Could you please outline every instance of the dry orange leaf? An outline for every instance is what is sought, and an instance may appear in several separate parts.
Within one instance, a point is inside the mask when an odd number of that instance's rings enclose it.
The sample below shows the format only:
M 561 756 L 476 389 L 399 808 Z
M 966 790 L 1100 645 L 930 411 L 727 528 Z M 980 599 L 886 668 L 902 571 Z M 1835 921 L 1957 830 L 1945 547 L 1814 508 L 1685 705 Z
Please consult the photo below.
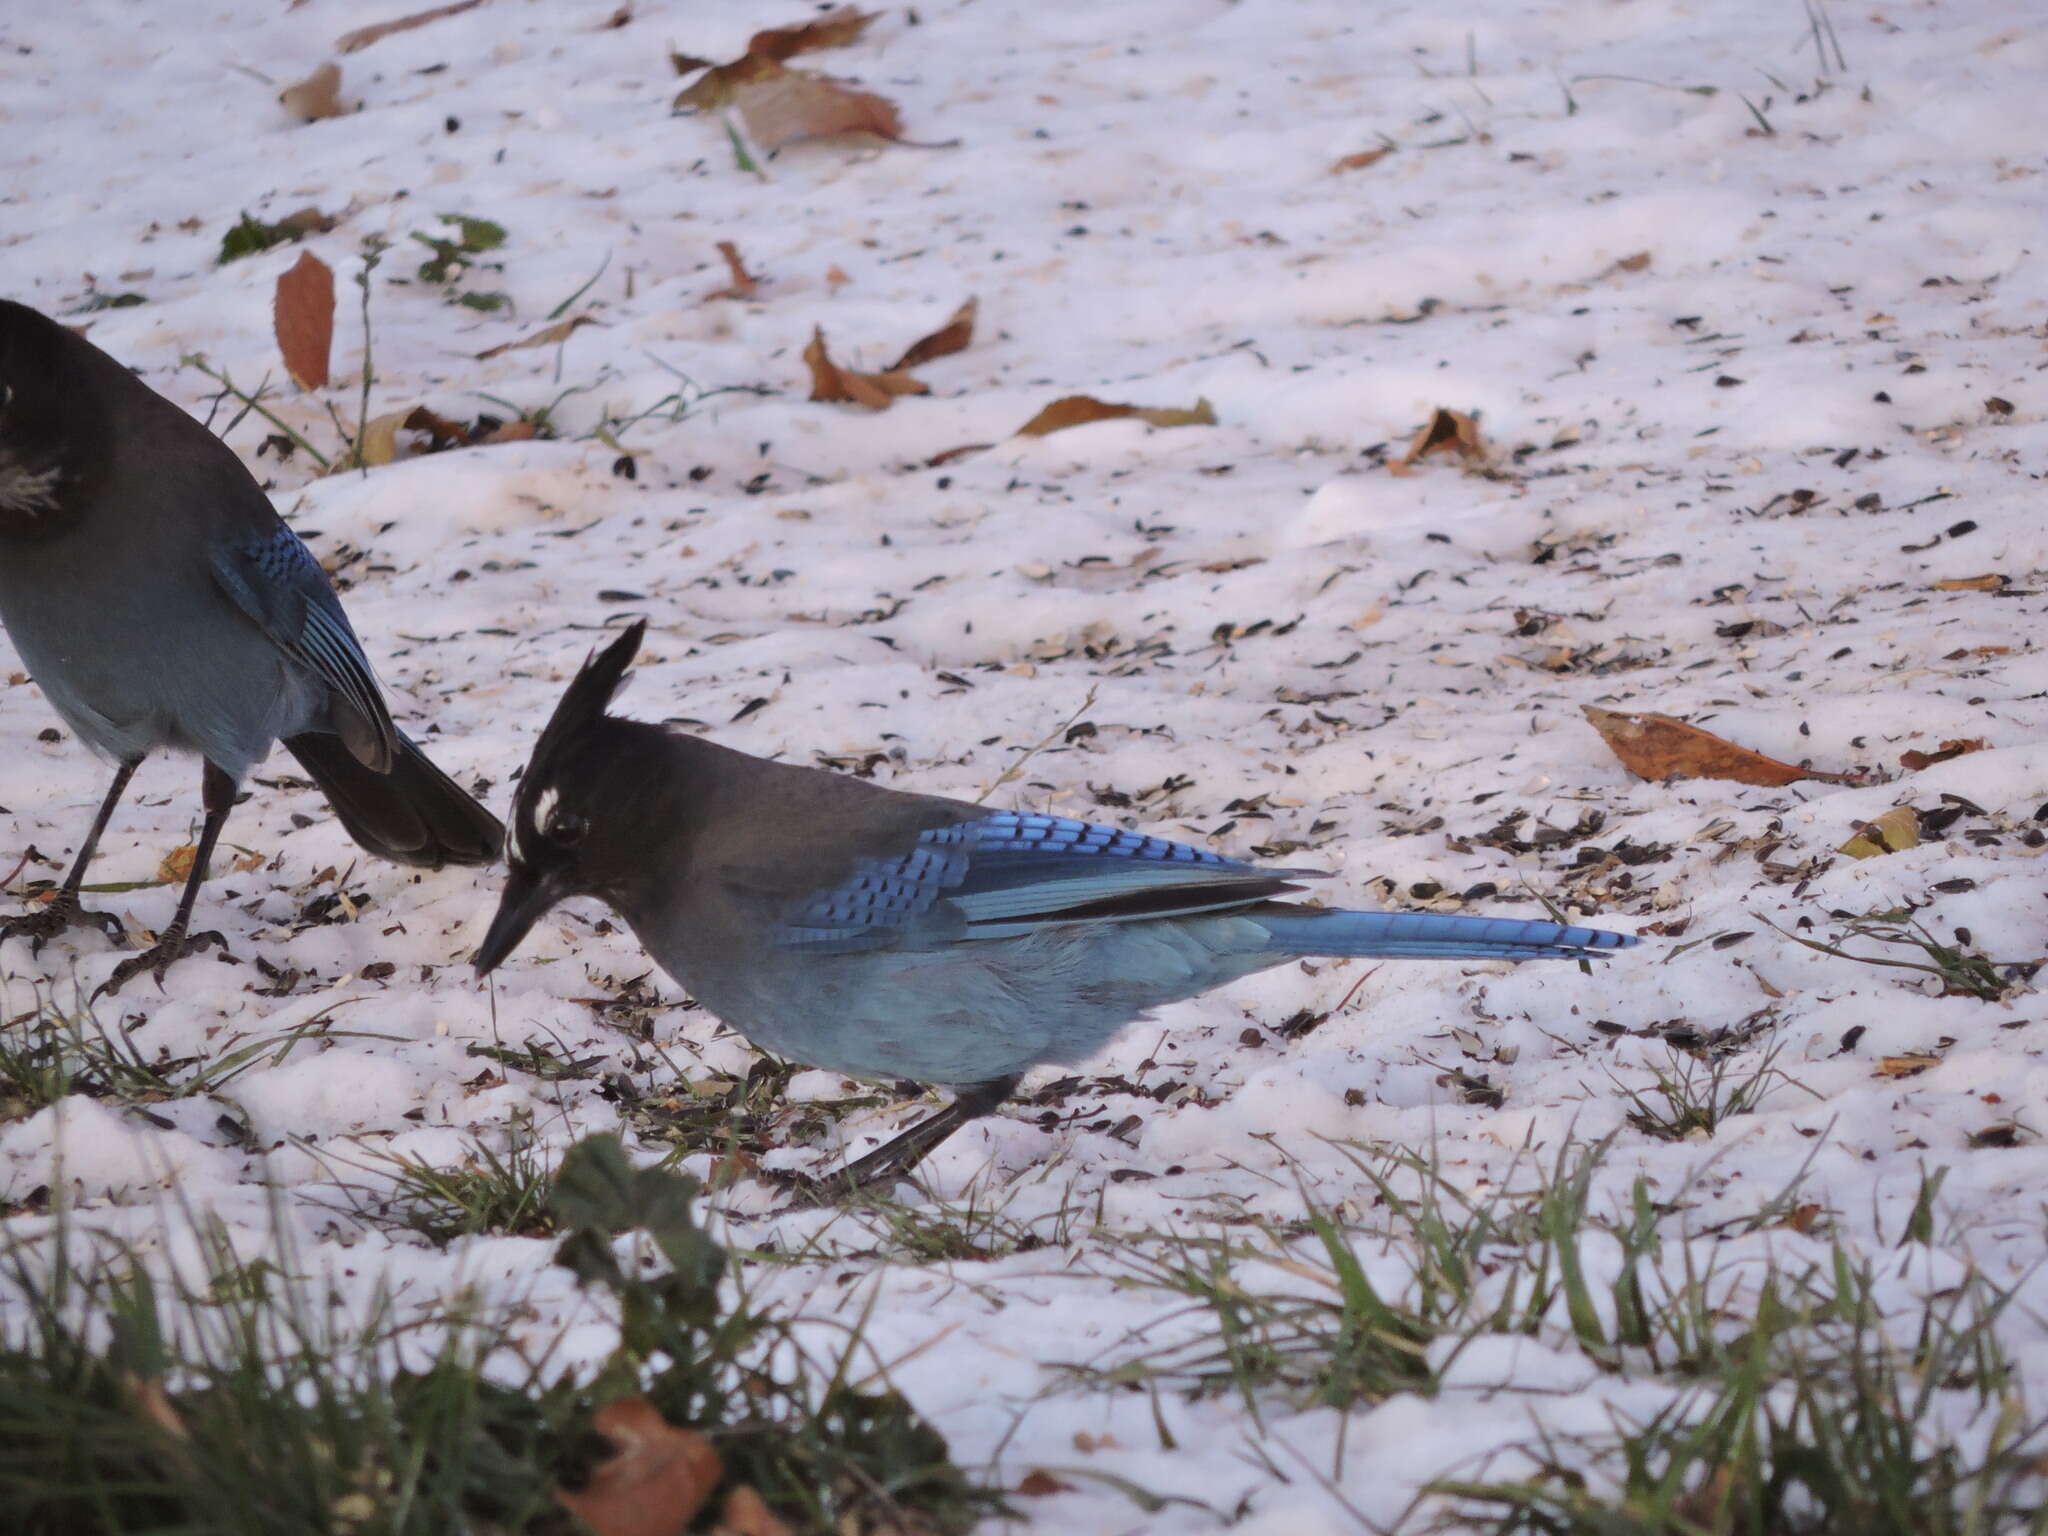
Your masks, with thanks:
M 332 269 L 308 250 L 276 282 L 273 307 L 274 332 L 287 372 L 302 389 L 320 389 L 328 384 L 335 300 Z
M 588 314 L 581 314 L 556 322 L 525 338 L 495 346 L 477 354 L 477 360 L 489 360 L 512 350 L 542 346 L 564 341 L 580 327 L 598 323 Z
M 736 244 L 728 240 L 717 241 L 717 248 L 727 263 L 732 279 L 731 285 L 707 295 L 707 299 L 731 299 L 744 300 L 753 296 L 757 288 L 757 280 L 746 270 Z
M 1369 167 L 1384 158 L 1392 152 L 1391 147 L 1384 147 L 1358 152 L 1339 158 L 1330 168 L 1333 174 Z
M 166 884 L 181 884 L 189 879 L 197 857 L 196 845 L 187 844 L 174 848 L 160 860 L 158 875 L 159 882 Z
M 962 351 L 970 344 L 978 309 L 978 301 L 971 296 L 959 307 L 942 328 L 914 342 L 891 367 L 890 371 L 903 370 L 930 360 Z
M 879 13 L 865 13 L 852 6 L 840 6 L 803 25 L 764 30 L 755 34 L 749 41 L 747 53 L 757 57 L 784 60 L 799 53 L 849 45 L 855 41 Z
M 1837 850 L 1850 857 L 1859 859 L 1883 856 L 1916 847 L 1921 840 L 1919 814 L 1914 806 L 1908 804 L 1894 808 L 1864 825 Z
M 1630 272 L 1637 272 L 1645 270 L 1651 265 L 1652 253 L 1646 250 L 1620 258 L 1615 263 L 1615 267 L 1620 270 Z
M 1938 750 L 1932 753 L 1909 750 L 1901 754 L 1900 760 L 1903 767 L 1911 771 L 1919 771 L 1935 764 L 1986 749 L 1988 743 L 1982 738 L 1944 740 Z
M 338 64 L 328 61 L 317 68 L 312 74 L 281 92 L 278 99 L 289 113 L 305 123 L 344 115 L 348 110 L 340 101 L 341 70 Z
M 1932 589 L 1938 591 L 2001 591 L 2010 584 L 2010 578 L 2002 574 L 1987 573 L 1973 577 L 1944 579 L 1935 582 Z
M 1857 781 L 1856 776 L 1791 766 L 1734 744 L 1676 718 L 1656 713 L 1621 713 L 1584 705 L 1581 712 L 1627 769 L 1645 780 L 1658 781 L 1676 777 L 1720 779 L 1767 787 L 1780 787 L 1803 779 L 1845 784 Z
M 1041 436 L 1098 421 L 1135 418 L 1161 428 L 1197 425 L 1216 425 L 1217 419 L 1207 399 L 1199 399 L 1193 408 L 1147 408 L 1107 402 L 1088 395 L 1073 395 L 1054 400 L 1015 433 L 1019 436 Z
M 1902 1055 L 1881 1057 L 1877 1065 L 1877 1075 L 1889 1077 L 1903 1077 L 1916 1075 L 1940 1064 L 1941 1057 L 1926 1053 L 1912 1053 Z
M 833 264 L 824 276 L 829 289 L 835 291 L 839 288 L 850 284 L 854 280 L 837 265 Z
M 599 1536 L 681 1536 L 714 1490 L 722 1473 L 722 1462 L 709 1440 L 696 1431 L 672 1427 L 645 1398 L 615 1401 L 597 1412 L 592 1423 L 597 1432 L 616 1447 L 616 1455 L 596 1467 L 586 1487 L 576 1492 L 557 1487 L 555 1499 Z
M 811 401 L 850 401 L 878 411 L 885 409 L 900 395 L 929 393 L 928 386 L 899 370 L 867 372 L 841 368 L 830 360 L 821 328 L 814 327 L 814 336 L 802 355 L 812 374 Z
M 361 50 L 388 36 L 409 30 L 474 9 L 481 4 L 481 0 L 458 0 L 452 3 L 386 22 L 376 24 L 350 31 L 336 42 L 336 51 L 346 54 Z
M 1430 421 L 1418 434 L 1399 464 L 1411 468 L 1421 459 L 1433 453 L 1449 450 L 1467 459 L 1485 460 L 1486 451 L 1475 416 L 1440 406 L 1434 413 Z

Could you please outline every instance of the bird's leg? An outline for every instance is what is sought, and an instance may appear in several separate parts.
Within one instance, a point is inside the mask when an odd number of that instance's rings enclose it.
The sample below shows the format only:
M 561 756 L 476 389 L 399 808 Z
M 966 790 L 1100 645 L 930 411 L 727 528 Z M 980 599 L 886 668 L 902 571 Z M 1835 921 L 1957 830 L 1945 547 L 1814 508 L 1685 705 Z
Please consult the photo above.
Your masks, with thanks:
M 93 1000 L 116 992 L 129 980 L 147 969 L 160 985 L 170 964 L 185 955 L 213 946 L 228 954 L 225 936 L 216 930 L 187 936 L 191 915 L 215 847 L 236 795 L 237 781 L 208 761 L 203 769 L 202 790 L 205 818 L 194 859 L 172 921 L 151 947 L 120 962 L 93 995 Z
M 958 1089 L 952 1103 L 836 1172 L 818 1176 L 789 1173 L 772 1174 L 773 1180 L 797 1191 L 805 1203 L 824 1203 L 891 1181 L 911 1172 L 929 1153 L 965 1125 L 993 1111 L 1012 1095 L 1020 1077 L 1015 1074 Z
M 111 939 L 119 941 L 125 930 L 122 920 L 111 913 L 88 911 L 81 906 L 80 895 L 85 875 L 100 839 L 140 762 L 139 758 L 122 762 L 70 870 L 54 898 L 36 910 L 0 922 L 0 940 L 24 936 L 30 938 L 32 954 L 37 954 L 49 939 L 71 926 L 96 926 Z

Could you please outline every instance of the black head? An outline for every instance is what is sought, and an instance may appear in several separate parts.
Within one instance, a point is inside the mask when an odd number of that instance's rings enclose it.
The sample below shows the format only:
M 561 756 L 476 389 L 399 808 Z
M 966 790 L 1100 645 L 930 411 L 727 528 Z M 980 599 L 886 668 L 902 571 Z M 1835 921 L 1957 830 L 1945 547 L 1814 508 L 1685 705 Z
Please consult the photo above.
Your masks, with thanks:
M 67 500 L 80 494 L 105 458 L 103 435 L 104 402 L 88 363 L 108 362 L 86 341 L 53 320 L 24 305 L 0 299 L 0 534 L 29 538 L 56 533 L 67 523 L 63 513 Z
M 602 779 L 578 770 L 588 764 L 590 747 L 607 725 L 606 711 L 645 635 L 645 620 L 631 626 L 601 652 L 594 653 L 571 682 L 536 745 L 515 796 L 506 844 L 507 881 L 497 914 L 473 961 L 479 974 L 488 973 L 508 957 L 540 918 L 561 900 L 574 895 L 601 893 L 604 881 L 589 865 L 588 844 L 603 788 Z

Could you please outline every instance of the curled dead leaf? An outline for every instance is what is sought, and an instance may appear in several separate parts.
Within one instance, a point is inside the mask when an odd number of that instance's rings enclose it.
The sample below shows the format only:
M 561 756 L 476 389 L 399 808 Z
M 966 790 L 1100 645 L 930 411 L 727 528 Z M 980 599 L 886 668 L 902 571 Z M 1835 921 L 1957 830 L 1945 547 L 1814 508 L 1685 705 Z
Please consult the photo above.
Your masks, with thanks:
M 879 13 L 866 13 L 853 6 L 839 6 L 802 25 L 764 30 L 756 33 L 749 41 L 747 53 L 752 56 L 784 60 L 799 53 L 849 45 L 857 40 Z
M 886 409 L 900 395 L 929 393 L 928 386 L 899 370 L 867 372 L 841 368 L 830 359 L 821 328 L 814 327 L 814 336 L 802 355 L 813 376 L 809 400 L 826 402 L 849 401 L 876 410 Z
M 756 278 L 746 270 L 738 248 L 734 242 L 720 239 L 717 243 L 717 248 L 727 264 L 732 280 L 730 285 L 707 296 L 708 299 L 730 299 L 741 300 L 752 298 L 758 286 Z
M 377 467 L 391 463 L 397 457 L 397 432 L 407 425 L 413 414 L 413 410 L 401 410 L 380 414 L 364 424 L 346 467 Z
M 970 296 L 940 329 L 916 341 L 891 365 L 889 371 L 902 370 L 944 356 L 960 352 L 970 344 L 978 309 L 978 300 Z
M 1903 767 L 1911 771 L 1919 771 L 1933 765 L 1986 749 L 1988 743 L 1982 738 L 1944 740 L 1937 752 L 1927 753 L 1910 749 L 1901 754 L 1900 761 Z
M 584 1489 L 573 1491 L 557 1487 L 554 1498 L 599 1536 L 681 1536 L 715 1489 L 723 1468 L 716 1450 L 702 1433 L 669 1425 L 651 1403 L 639 1398 L 614 1401 L 595 1414 L 593 1428 L 616 1448 L 616 1454 L 596 1467 Z
M 1996 573 L 1986 573 L 1974 577 L 1942 579 L 1933 583 L 1932 590 L 1945 592 L 1974 591 L 1994 592 L 2003 590 L 2010 585 L 2010 577 Z
M 1370 167 L 1386 157 L 1392 152 L 1392 146 L 1384 146 L 1370 150 L 1357 152 L 1343 157 L 1334 162 L 1331 168 L 1332 174 Z
M 306 78 L 288 87 L 279 94 L 279 103 L 293 116 L 304 123 L 345 115 L 348 110 L 340 100 L 341 70 L 337 63 L 329 61 L 319 66 Z
M 795 142 L 849 133 L 868 133 L 893 142 L 902 139 L 901 119 L 896 107 L 887 99 L 818 74 L 788 69 L 769 61 L 769 67 L 735 86 L 730 97 L 752 141 L 763 150 L 773 150 Z
M 159 882 L 166 884 L 181 884 L 189 879 L 197 857 L 196 845 L 187 844 L 176 847 L 161 859 L 158 871 Z
M 1451 451 L 1464 458 L 1481 461 L 1486 460 L 1487 452 L 1479 430 L 1476 416 L 1439 406 L 1424 428 L 1417 435 L 1399 464 L 1410 469 L 1423 458 L 1435 452 Z
M 1073 1485 L 1062 1480 L 1053 1474 L 1041 1468 L 1035 1468 L 1022 1478 L 1013 1492 L 1022 1497 L 1044 1497 L 1073 1490 Z
M 274 334 L 287 372 L 302 389 L 323 389 L 329 381 L 335 299 L 332 269 L 310 251 L 304 251 L 292 267 L 280 275 L 275 285 L 273 307 Z
M 1673 717 L 1652 713 L 1623 713 L 1582 705 L 1583 714 L 1628 771 L 1653 782 L 1674 778 L 1720 779 L 1767 787 L 1780 787 L 1803 779 L 1845 784 L 1857 781 L 1856 776 L 1798 767 L 1763 756 Z
M 457 0 L 451 3 L 396 19 L 352 30 L 336 41 L 336 52 L 346 54 L 361 50 L 388 36 L 417 28 L 476 8 L 483 0 Z
M 1881 1057 L 1875 1070 L 1879 1076 L 1898 1077 L 1914 1076 L 1940 1064 L 1941 1060 L 1939 1056 L 1927 1053 L 1910 1053 L 1901 1055 Z
M 476 354 L 477 360 L 489 360 L 510 351 L 547 345 L 564 341 L 579 328 L 597 323 L 591 315 L 580 314 L 554 323 L 527 337 L 498 345 Z
M 1896 807 L 1862 826 L 1857 833 L 1840 846 L 1838 851 L 1852 858 L 1863 859 L 1899 852 L 1917 846 L 1920 841 L 1919 813 L 1911 804 Z
M 1216 425 L 1217 419 L 1209 402 L 1204 397 L 1191 408 L 1148 408 L 1108 402 L 1086 395 L 1071 395 L 1052 401 L 1016 432 L 1017 436 L 1041 436 L 1098 421 L 1118 419 L 1138 419 L 1160 428 L 1199 425 Z

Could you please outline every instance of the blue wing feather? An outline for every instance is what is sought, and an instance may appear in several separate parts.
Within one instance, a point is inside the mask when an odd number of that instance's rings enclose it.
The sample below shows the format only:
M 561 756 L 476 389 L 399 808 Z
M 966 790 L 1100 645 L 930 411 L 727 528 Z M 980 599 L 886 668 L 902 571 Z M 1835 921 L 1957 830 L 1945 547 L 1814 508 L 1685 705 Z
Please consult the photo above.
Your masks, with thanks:
M 398 750 L 400 740 L 366 657 L 323 570 L 300 538 L 281 522 L 271 532 L 224 545 L 215 551 L 212 563 L 218 585 L 285 654 L 332 689 L 342 705 L 364 728 L 358 732 L 343 731 L 353 750 L 358 741 L 386 760 Z
M 1082 907 L 1096 920 L 1181 915 L 1242 905 L 1271 896 L 1288 881 L 1314 872 L 1268 870 L 1169 839 L 1059 817 L 1002 811 L 975 820 L 928 829 L 910 852 L 896 857 L 863 859 L 843 882 L 810 898 L 786 920 L 779 940 L 787 947 L 826 952 L 868 949 L 925 941 L 1008 937 L 1074 918 Z M 1116 902 L 1144 897 L 1142 908 L 1120 915 Z

